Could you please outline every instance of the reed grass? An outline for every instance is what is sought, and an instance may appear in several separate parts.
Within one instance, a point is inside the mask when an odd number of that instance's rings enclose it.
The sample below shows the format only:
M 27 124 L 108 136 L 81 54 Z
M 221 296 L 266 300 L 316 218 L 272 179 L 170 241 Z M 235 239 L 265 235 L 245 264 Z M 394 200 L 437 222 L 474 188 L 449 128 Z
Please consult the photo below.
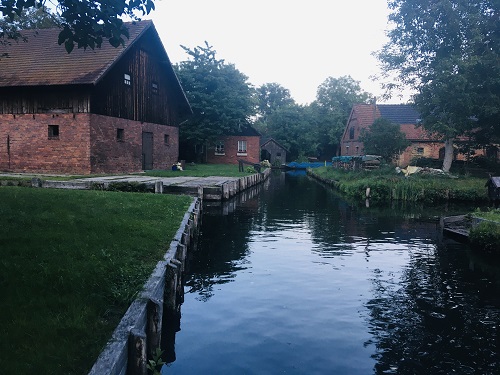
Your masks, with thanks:
M 486 180 L 472 177 L 440 175 L 413 175 L 406 177 L 402 174 L 396 174 L 393 168 L 388 167 L 370 171 L 347 171 L 335 169 L 331 167 L 312 168 L 309 172 L 324 179 L 335 181 L 334 185 L 342 193 L 357 200 L 366 198 L 366 189 L 370 187 L 371 202 L 376 203 L 387 202 L 393 200 L 408 202 L 436 203 L 446 201 L 482 202 L 487 200 L 487 192 L 484 186 Z

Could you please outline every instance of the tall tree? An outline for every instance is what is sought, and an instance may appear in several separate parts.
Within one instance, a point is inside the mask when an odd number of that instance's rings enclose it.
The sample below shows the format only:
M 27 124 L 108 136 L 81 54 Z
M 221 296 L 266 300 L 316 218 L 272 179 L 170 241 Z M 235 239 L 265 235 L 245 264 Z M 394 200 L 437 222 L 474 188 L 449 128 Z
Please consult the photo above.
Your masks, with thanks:
M 54 1 L 55 7 L 55 13 L 63 20 L 60 24 L 61 30 L 58 40 L 58 44 L 63 44 L 67 51 L 71 52 L 75 46 L 79 48 L 93 48 L 100 47 L 104 41 L 108 40 L 110 44 L 116 47 L 124 44 L 125 40 L 129 35 L 126 27 L 120 17 L 127 17 L 133 20 L 138 20 L 140 15 L 148 15 L 154 8 L 154 0 L 90 0 L 86 1 L 74 0 L 60 0 Z M 14 23 L 16 15 L 21 16 L 24 10 L 34 7 L 39 8 L 45 5 L 46 0 L 0 0 L 0 14 L 8 19 L 11 25 L 0 29 L 0 43 L 6 43 L 10 39 L 16 39 L 20 36 L 18 27 Z
M 348 76 L 343 76 L 339 78 L 328 77 L 318 88 L 317 91 L 316 99 L 311 105 L 311 110 L 315 113 L 316 127 L 320 148 L 325 152 L 330 149 L 330 153 L 335 154 L 352 108 L 353 104 L 367 102 L 371 95 L 362 90 L 359 82 Z
M 399 125 L 395 124 L 384 118 L 377 118 L 367 131 L 365 128 L 360 136 L 360 140 L 364 143 L 364 150 L 365 154 L 380 155 L 388 162 L 390 162 L 408 147 L 410 143 L 406 138 L 405 134 L 401 132 Z
M 266 83 L 256 88 L 255 92 L 257 116 L 258 116 L 254 126 L 263 134 L 266 136 L 269 116 L 275 111 L 286 106 L 293 105 L 296 103 L 291 96 L 289 90 L 277 83 Z
M 296 160 L 305 156 L 316 155 L 318 147 L 317 138 L 312 127 L 313 120 L 311 116 L 310 107 L 296 104 L 290 104 L 279 108 L 272 112 L 268 118 L 268 135 L 276 140 L 288 149 L 287 158 L 291 160 Z
M 180 141 L 192 145 L 200 144 L 205 145 L 215 142 L 220 136 L 236 133 L 242 127 L 250 125 L 251 117 L 255 115 L 255 110 L 253 98 L 253 87 L 247 82 L 247 77 L 232 64 L 228 64 L 224 60 L 216 58 L 216 51 L 206 41 L 204 46 L 198 46 L 192 49 L 182 46 L 190 58 L 177 64 L 175 68 L 179 79 L 193 110 L 193 114 L 180 128 Z
M 500 3 L 496 0 L 391 0 L 388 5 L 391 9 L 390 19 L 394 26 L 388 33 L 389 41 L 377 55 L 388 76 L 395 74 L 399 80 L 397 84 L 389 83 L 386 88 L 391 89 L 399 84 L 412 86 L 416 89 L 415 102 L 422 115 L 422 124 L 428 130 L 442 135 L 445 142 L 445 157 L 442 170 L 449 171 L 453 157 L 453 143 L 457 137 L 476 134 L 478 129 L 496 133 L 500 123 L 500 109 L 498 105 L 500 98 Z

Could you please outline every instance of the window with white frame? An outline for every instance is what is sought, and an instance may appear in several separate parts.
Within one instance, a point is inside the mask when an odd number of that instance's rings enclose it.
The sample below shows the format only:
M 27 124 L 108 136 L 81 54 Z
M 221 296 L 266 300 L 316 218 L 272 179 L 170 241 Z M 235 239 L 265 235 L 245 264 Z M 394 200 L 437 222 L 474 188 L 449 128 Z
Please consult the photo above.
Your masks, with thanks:
M 225 155 L 224 142 L 222 141 L 217 141 L 215 145 L 215 154 L 218 155 Z
M 237 153 L 240 154 L 246 154 L 247 152 L 247 141 L 243 140 L 242 141 L 238 141 L 238 149 Z

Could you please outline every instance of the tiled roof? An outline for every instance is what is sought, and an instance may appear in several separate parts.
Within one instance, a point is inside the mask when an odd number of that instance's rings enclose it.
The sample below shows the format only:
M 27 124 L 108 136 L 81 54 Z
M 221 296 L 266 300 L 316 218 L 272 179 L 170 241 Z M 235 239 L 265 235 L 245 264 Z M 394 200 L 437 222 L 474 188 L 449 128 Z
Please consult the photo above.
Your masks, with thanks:
M 260 137 L 261 135 L 256 129 L 249 125 L 245 126 L 241 126 L 239 130 L 240 131 L 234 132 L 236 133 L 232 135 L 239 136 L 258 136 Z
M 125 40 L 125 47 L 114 48 L 105 40 L 101 48 L 91 49 L 74 49 L 69 55 L 63 46 L 57 43 L 60 29 L 56 28 L 24 31 L 23 34 L 28 38 L 27 42 L 13 40 L 9 46 L 0 46 L 0 54 L 8 53 L 9 57 L 0 59 L 0 87 L 20 86 L 55 85 L 82 84 L 95 84 L 129 47 L 149 28 L 153 26 L 152 21 L 141 21 L 133 23 L 126 23 L 130 38 Z
M 417 124 L 419 118 L 419 114 L 416 110 L 412 105 L 402 104 L 381 104 L 376 106 L 380 113 L 380 116 L 394 123 L 399 124 Z
M 375 119 L 382 117 L 390 121 L 399 125 L 401 130 L 406 136 L 407 139 L 414 141 L 422 140 L 423 141 L 428 141 L 437 140 L 426 132 L 423 127 L 417 127 L 419 117 L 419 114 L 412 105 L 400 104 L 377 104 L 375 108 L 373 104 L 355 104 L 350 115 L 349 122 L 356 121 L 357 125 L 360 129 L 365 129 L 370 127 L 373 123 Z M 343 137 L 344 139 L 346 137 L 345 133 Z

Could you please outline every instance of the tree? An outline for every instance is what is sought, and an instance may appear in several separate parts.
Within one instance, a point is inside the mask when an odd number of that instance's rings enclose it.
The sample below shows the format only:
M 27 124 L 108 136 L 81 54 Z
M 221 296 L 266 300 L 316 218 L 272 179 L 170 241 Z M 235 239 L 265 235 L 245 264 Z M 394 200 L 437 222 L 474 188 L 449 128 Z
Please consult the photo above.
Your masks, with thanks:
M 316 99 L 311 105 L 311 109 L 315 115 L 318 140 L 322 151 L 330 150 L 331 156 L 335 155 L 344 129 L 346 125 L 353 104 L 366 102 L 371 95 L 361 89 L 359 82 L 348 76 L 343 76 L 339 78 L 328 77 L 318 88 L 317 91 Z
M 295 104 L 295 102 L 291 96 L 289 90 L 277 83 L 265 83 L 257 88 L 255 91 L 256 107 L 258 117 L 255 126 L 261 133 L 266 134 L 267 132 L 267 124 L 269 116 L 275 111 L 284 107 Z
M 394 73 L 400 82 L 385 85 L 389 90 L 399 85 L 408 85 L 416 88 L 415 102 L 422 115 L 422 124 L 428 130 L 442 135 L 445 145 L 445 158 L 442 170 L 449 171 L 452 161 L 454 139 L 459 136 L 479 134 L 486 132 L 497 133 L 500 122 L 500 109 L 498 105 L 500 98 L 500 38 L 499 5 L 498 0 L 481 0 L 477 1 L 463 0 L 393 0 L 388 3 L 391 10 L 390 20 L 394 26 L 388 33 L 389 41 L 377 55 L 388 77 Z
M 368 130 L 363 129 L 360 139 L 364 144 L 364 150 L 366 154 L 380 155 L 388 162 L 390 162 L 409 146 L 410 142 L 406 138 L 404 133 L 402 133 L 399 126 L 384 118 L 377 118 Z
M 121 18 L 123 16 L 135 20 L 139 19 L 138 15 L 148 15 L 154 8 L 154 0 L 116 0 L 112 1 L 98 0 L 81 1 L 77 0 L 58 0 L 55 12 L 62 21 L 59 25 L 61 29 L 58 40 L 59 45 L 64 45 L 68 53 L 74 49 L 75 45 L 79 48 L 89 48 L 93 49 L 101 46 L 104 40 L 108 40 L 112 46 L 117 47 L 124 44 L 125 39 L 129 37 L 128 31 Z M 21 1 L 7 0 L 0 0 L 0 14 L 14 25 L 0 29 L 0 37 L 4 43 L 10 39 L 16 39 L 20 37 L 19 28 L 14 24 L 16 15 L 21 16 L 25 10 L 34 7 L 39 8 L 45 6 L 45 0 L 25 0 Z
M 271 137 L 288 149 L 287 158 L 292 160 L 296 160 L 308 155 L 316 155 L 318 146 L 315 134 L 314 129 L 311 125 L 313 123 L 312 114 L 309 107 L 296 104 L 291 104 L 279 108 L 272 112 L 268 118 L 268 131 L 267 135 Z
M 199 46 L 192 49 L 182 46 L 190 58 L 174 66 L 179 79 L 193 110 L 193 115 L 184 123 L 180 127 L 180 138 L 181 142 L 192 145 L 206 145 L 214 142 L 222 136 L 235 133 L 242 127 L 250 125 L 250 118 L 255 115 L 253 96 L 253 89 L 247 81 L 247 77 L 234 66 L 216 58 L 216 51 L 206 41 L 204 46 Z

